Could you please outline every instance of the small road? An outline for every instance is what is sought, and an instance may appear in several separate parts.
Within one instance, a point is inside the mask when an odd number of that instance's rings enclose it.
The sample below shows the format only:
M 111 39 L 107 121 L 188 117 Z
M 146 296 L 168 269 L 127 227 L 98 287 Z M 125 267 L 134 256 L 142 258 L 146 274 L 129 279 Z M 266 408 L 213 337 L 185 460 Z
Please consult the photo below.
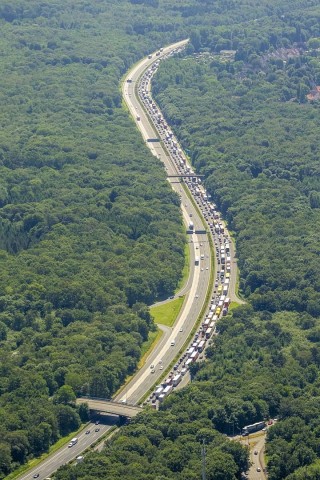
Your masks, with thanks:
M 265 472 L 266 471 L 266 467 L 264 459 L 264 451 L 265 447 L 266 431 L 263 431 L 250 435 L 247 437 L 240 437 L 240 444 L 249 446 L 250 452 L 250 458 L 251 466 L 248 473 L 248 480 L 266 480 L 267 476 Z

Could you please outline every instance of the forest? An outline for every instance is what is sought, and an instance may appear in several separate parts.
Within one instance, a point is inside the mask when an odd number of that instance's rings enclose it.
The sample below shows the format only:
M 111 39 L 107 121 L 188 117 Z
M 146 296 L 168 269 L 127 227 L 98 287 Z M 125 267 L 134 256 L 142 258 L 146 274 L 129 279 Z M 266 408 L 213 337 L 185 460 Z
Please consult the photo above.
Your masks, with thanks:
M 178 197 L 169 189 L 162 166 L 149 154 L 121 101 L 120 84 L 122 76 L 137 59 L 162 45 L 187 37 L 191 39 L 185 54 L 163 63 L 154 81 L 154 95 L 197 170 L 205 175 L 206 186 L 219 206 L 236 239 L 241 290 L 248 303 L 220 321 L 217 341 L 207 352 L 207 361 L 192 370 L 193 381 L 186 389 L 167 398 L 160 412 L 145 411 L 111 441 L 102 453 L 91 454 L 76 468 L 63 467 L 57 479 L 89 478 L 132 479 L 197 479 L 201 470 L 201 444 L 206 440 L 208 480 L 238 480 L 248 467 L 248 451 L 225 437 L 246 424 L 276 415 L 281 419 L 269 432 L 267 446 L 269 479 L 316 479 L 320 475 L 319 446 L 320 349 L 319 180 L 319 103 L 308 101 L 307 95 L 320 81 L 320 10 L 317 1 L 186 0 L 179 2 L 164 0 L 71 0 L 48 2 L 17 0 L 0 3 L 1 40 L 0 132 L 0 356 L 0 475 L 1 479 L 26 461 L 47 451 L 60 437 L 77 429 L 87 418 L 87 409 L 74 407 L 75 397 L 85 394 L 110 397 L 137 367 L 143 343 L 155 328 L 147 306 L 172 293 L 178 283 L 184 263 L 184 237 Z

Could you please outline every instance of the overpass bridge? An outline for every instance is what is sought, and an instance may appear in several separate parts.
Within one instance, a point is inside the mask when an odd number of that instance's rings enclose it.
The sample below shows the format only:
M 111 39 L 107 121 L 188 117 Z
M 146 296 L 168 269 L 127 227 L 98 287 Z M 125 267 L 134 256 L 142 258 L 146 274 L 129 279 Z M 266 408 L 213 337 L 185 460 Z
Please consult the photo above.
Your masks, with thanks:
M 131 418 L 135 417 L 138 413 L 142 412 L 142 407 L 134 405 L 112 401 L 104 399 L 96 398 L 82 397 L 77 399 L 76 403 L 79 404 L 87 403 L 90 410 L 102 413 L 121 416 Z
M 189 173 L 187 174 L 171 174 L 167 175 L 167 178 L 200 178 L 204 178 L 205 176 L 206 175 L 200 174 L 192 173 L 194 174 Z

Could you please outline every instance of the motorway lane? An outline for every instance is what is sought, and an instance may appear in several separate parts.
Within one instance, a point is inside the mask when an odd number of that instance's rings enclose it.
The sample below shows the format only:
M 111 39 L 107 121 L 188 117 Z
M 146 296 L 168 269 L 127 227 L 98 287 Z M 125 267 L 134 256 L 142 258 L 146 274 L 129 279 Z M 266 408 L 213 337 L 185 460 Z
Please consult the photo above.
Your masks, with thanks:
M 94 443 L 103 435 L 115 425 L 118 417 L 106 416 L 104 418 L 104 424 L 95 425 L 94 423 L 89 424 L 82 432 L 77 435 L 78 443 L 70 448 L 66 445 L 62 447 L 56 452 L 45 460 L 38 466 L 30 470 L 18 478 L 21 480 L 29 480 L 33 478 L 33 475 L 39 473 L 39 480 L 42 480 L 49 477 L 61 466 L 69 462 L 79 456 L 87 448 Z M 90 429 L 90 435 L 84 432 Z M 99 432 L 95 432 L 95 428 L 99 428 Z M 105 423 L 108 422 L 108 425 Z
M 160 368 L 161 364 L 164 370 L 168 367 L 184 344 L 190 333 L 198 317 L 205 300 L 210 278 L 211 254 L 207 235 L 194 233 L 189 235 L 193 248 L 191 252 L 191 269 L 190 276 L 192 283 L 188 282 L 189 291 L 179 316 L 165 345 L 152 352 L 143 368 L 139 371 L 123 392 L 116 400 L 138 403 L 141 398 L 156 382 L 163 372 Z M 136 83 L 146 68 L 154 62 L 154 60 L 146 59 L 134 68 L 127 76 L 123 84 L 123 96 L 133 117 L 145 140 L 159 136 L 150 123 L 151 121 L 141 106 L 135 90 Z M 204 224 L 181 184 L 175 179 L 170 179 L 171 187 L 181 196 L 181 205 L 184 221 L 187 227 L 191 219 L 196 229 L 204 229 Z M 160 143 L 148 143 L 147 144 L 153 154 L 163 162 L 168 174 L 177 174 L 176 169 L 167 152 Z M 196 268 L 194 265 L 194 258 L 203 253 L 205 257 Z M 186 43 L 186 41 L 164 49 L 162 55 Z M 150 365 L 154 365 L 155 373 L 151 373 Z M 171 347 L 171 341 L 175 341 L 175 345 Z

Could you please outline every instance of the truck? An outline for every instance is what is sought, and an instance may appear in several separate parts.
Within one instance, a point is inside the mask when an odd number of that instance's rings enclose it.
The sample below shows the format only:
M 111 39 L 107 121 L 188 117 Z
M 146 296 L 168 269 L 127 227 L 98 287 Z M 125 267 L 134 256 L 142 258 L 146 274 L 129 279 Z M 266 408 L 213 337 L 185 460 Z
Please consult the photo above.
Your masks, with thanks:
M 162 388 L 164 387 L 160 387 L 156 389 L 155 394 L 156 398 L 160 398 L 159 397 L 162 393 L 164 389 Z
M 78 439 L 79 438 L 75 437 L 71 439 L 69 444 L 68 445 L 69 449 L 70 448 L 76 444 L 78 443 Z
M 224 301 L 224 306 L 227 307 L 230 305 L 231 301 L 229 297 L 226 297 Z
M 177 374 L 173 379 L 173 386 L 175 387 L 181 382 L 182 378 L 181 374 Z
M 191 361 L 194 362 L 196 361 L 199 355 L 199 352 L 198 351 L 194 351 L 190 357 Z
M 203 323 L 202 325 L 204 330 L 206 330 L 208 327 L 210 323 L 210 319 L 208 317 Z
M 198 351 L 200 354 L 203 350 L 205 346 L 205 341 L 203 340 L 199 343 L 198 347 Z
M 163 394 L 165 396 L 166 396 L 170 394 L 173 388 L 173 386 L 171 385 L 169 385 L 164 389 Z
M 208 340 L 211 336 L 213 332 L 212 329 L 212 328 L 209 327 L 206 332 L 206 337 Z
M 242 436 L 246 436 L 250 434 L 251 433 L 261 430 L 266 427 L 266 425 L 264 421 L 260 422 L 259 422 L 249 425 L 248 425 L 242 428 Z
M 192 359 L 190 358 L 189 357 L 185 363 L 185 367 L 188 368 L 192 362 Z

